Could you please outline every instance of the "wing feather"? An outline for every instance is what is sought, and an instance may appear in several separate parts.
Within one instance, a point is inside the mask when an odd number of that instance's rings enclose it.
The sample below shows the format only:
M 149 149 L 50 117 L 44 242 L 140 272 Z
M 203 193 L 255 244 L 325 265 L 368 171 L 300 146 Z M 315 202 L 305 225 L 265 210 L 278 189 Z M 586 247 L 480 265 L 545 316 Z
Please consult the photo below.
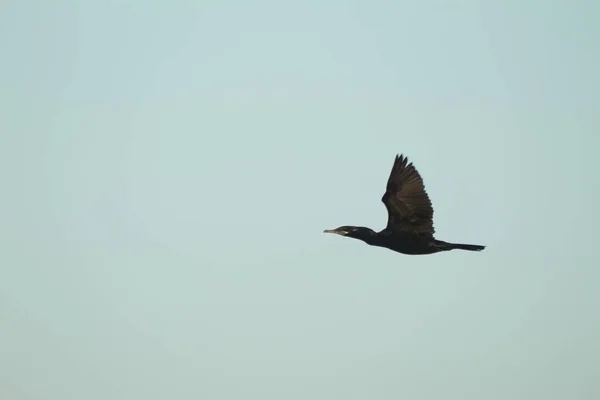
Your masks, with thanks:
M 396 156 L 387 184 L 386 191 L 382 198 L 388 212 L 388 222 L 387 229 L 416 233 L 427 235 L 431 235 L 435 232 L 433 224 L 433 210 L 431 202 L 425 188 L 422 178 L 412 163 L 408 163 L 408 159 L 401 154 Z

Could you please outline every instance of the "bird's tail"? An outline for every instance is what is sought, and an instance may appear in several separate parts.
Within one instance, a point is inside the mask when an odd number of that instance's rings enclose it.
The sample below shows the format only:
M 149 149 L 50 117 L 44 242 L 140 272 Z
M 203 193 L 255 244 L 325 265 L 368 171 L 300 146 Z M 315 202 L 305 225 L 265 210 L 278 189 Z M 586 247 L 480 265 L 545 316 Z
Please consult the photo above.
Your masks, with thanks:
M 482 251 L 486 246 L 470 244 L 461 244 L 438 241 L 436 244 L 442 248 L 442 249 L 447 251 L 449 250 L 458 249 L 470 251 Z

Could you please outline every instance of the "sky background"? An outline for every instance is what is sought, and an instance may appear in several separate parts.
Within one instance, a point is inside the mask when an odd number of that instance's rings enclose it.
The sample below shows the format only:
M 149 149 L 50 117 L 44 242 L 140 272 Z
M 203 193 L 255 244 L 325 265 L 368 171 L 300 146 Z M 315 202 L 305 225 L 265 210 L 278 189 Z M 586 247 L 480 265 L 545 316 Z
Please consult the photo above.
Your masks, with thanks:
M 10 1 L 0 5 L 0 180 L 0 397 L 7 400 L 302 399 L 590 400 L 600 398 L 600 265 L 597 249 L 599 214 L 600 3 L 593 1 L 265 1 Z M 408 154 L 422 175 L 435 209 L 435 225 L 438 239 L 488 245 L 484 253 L 452 252 L 428 256 L 406 256 L 321 232 L 342 225 L 364 225 L 380 231 L 386 224 L 386 211 L 380 199 L 396 153 Z

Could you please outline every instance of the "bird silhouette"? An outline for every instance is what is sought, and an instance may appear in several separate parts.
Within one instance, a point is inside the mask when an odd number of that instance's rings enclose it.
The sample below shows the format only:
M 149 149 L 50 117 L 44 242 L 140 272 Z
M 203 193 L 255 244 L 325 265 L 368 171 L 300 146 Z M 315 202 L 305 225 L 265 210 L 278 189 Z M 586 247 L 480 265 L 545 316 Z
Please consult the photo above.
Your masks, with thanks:
M 360 240 L 372 246 L 384 247 L 403 254 L 414 255 L 425 255 L 457 249 L 472 251 L 481 251 L 486 247 L 481 245 L 453 243 L 438 240 L 434 238 L 433 208 L 422 179 L 415 167 L 410 163 L 406 157 L 401 154 L 396 156 L 386 187 L 386 191 L 381 199 L 387 209 L 388 215 L 387 225 L 381 232 L 376 232 L 369 228 L 358 226 L 343 226 L 329 230 L 324 230 L 325 233 L 332 233 Z

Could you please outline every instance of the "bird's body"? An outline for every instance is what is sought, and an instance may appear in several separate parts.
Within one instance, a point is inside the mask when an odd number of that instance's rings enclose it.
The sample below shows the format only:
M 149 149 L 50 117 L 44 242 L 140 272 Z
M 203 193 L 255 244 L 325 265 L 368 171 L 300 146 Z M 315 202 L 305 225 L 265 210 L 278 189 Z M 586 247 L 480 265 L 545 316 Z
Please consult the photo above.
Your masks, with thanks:
M 409 255 L 423 255 L 458 249 L 473 251 L 482 251 L 486 246 L 466 244 L 458 244 L 441 241 L 434 238 L 433 209 L 421 177 L 415 168 L 402 154 L 396 157 L 387 185 L 386 191 L 382 198 L 388 212 L 388 224 L 382 231 L 376 232 L 369 228 L 352 226 L 344 226 L 331 230 L 325 230 L 326 233 L 333 233 L 361 240 L 369 245 L 386 248 L 401 253 Z

